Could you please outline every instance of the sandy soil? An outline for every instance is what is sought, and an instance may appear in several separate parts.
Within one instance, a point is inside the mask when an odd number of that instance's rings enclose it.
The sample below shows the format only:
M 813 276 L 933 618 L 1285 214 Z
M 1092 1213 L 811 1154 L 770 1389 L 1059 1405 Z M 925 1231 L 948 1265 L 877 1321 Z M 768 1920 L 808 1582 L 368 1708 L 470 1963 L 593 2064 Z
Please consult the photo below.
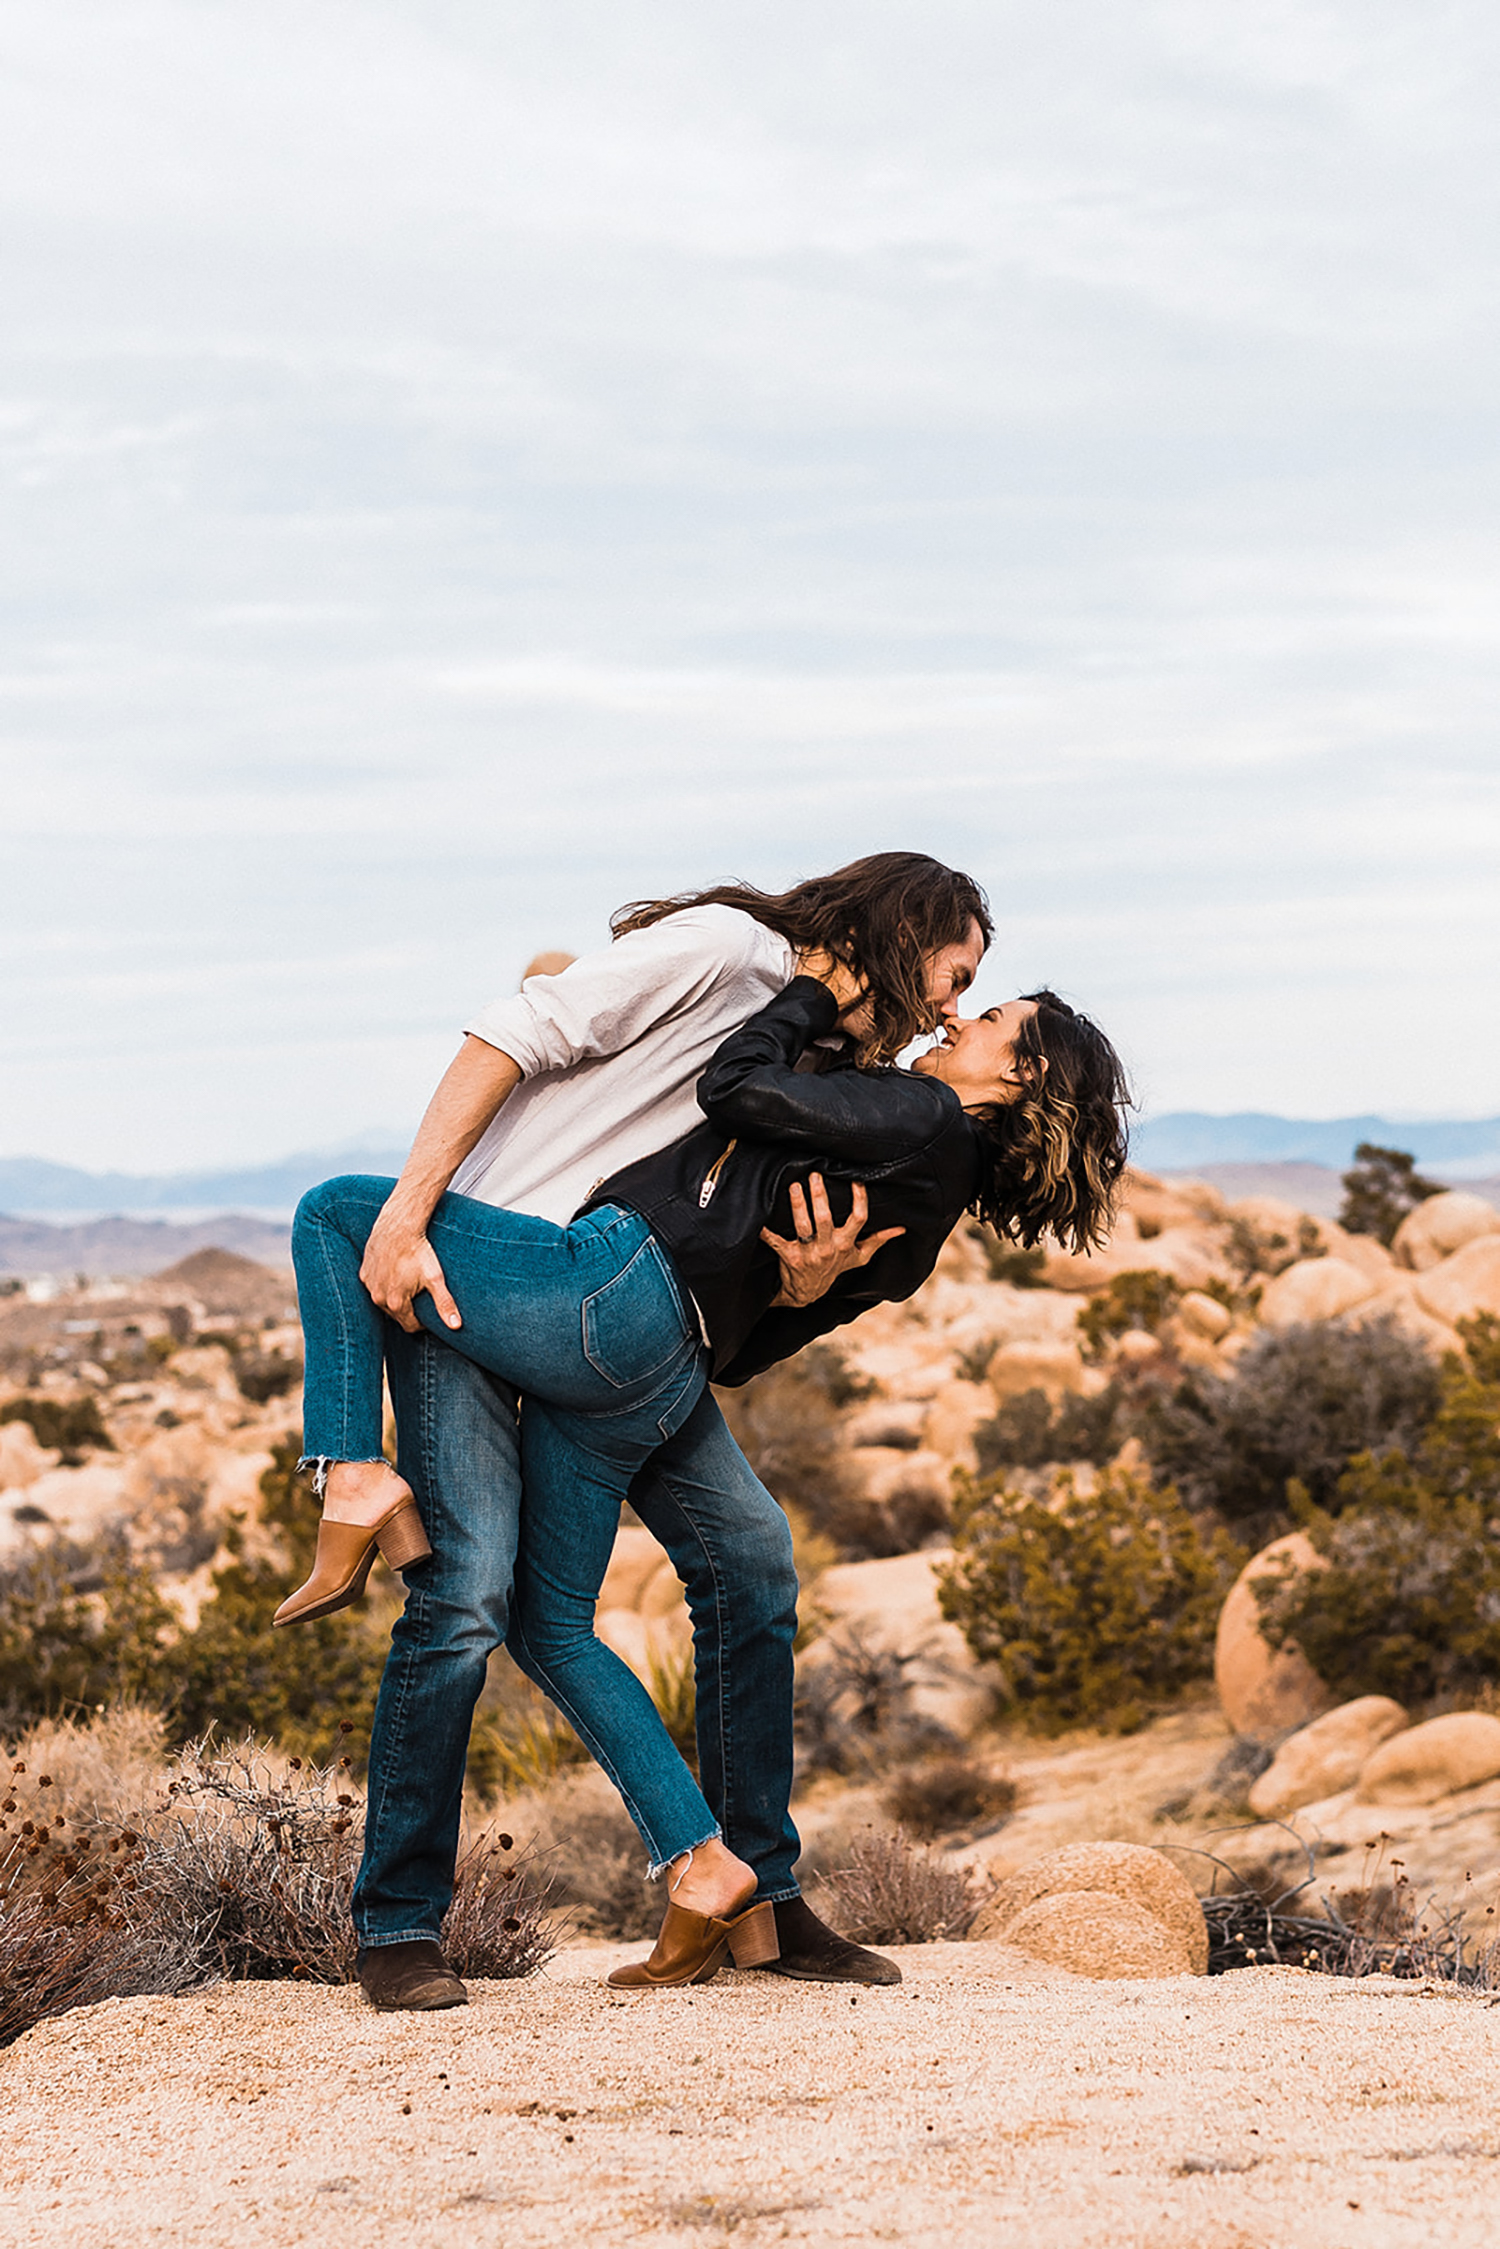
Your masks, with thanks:
M 600 1974 L 639 1947 L 576 1946 L 529 1983 L 477 1986 L 470 2009 L 425 2017 L 377 2017 L 356 1992 L 290 1984 L 227 1986 L 179 2001 L 119 2001 L 42 2026 L 0 2058 L 0 2237 L 9 2244 L 131 2249 L 133 2245 L 489 2245 L 764 2242 L 996 2243 L 1031 2249 L 1419 2249 L 1488 2249 L 1500 2200 L 1500 2010 L 1435 1987 L 1330 1981 L 1281 1968 L 1152 1983 L 1096 1983 L 1046 1975 L 997 1944 L 907 1949 L 903 1988 L 861 1992 L 728 1974 L 699 1991 L 629 2000 L 601 1989 Z

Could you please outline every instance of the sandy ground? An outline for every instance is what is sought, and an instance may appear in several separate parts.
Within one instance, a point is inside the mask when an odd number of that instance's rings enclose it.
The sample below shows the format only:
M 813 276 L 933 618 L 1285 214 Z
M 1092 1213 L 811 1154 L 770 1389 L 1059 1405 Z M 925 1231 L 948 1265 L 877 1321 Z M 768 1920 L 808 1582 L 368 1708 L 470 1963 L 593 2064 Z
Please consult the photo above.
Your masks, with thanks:
M 470 2009 L 423 2017 L 377 2017 L 356 1992 L 291 1984 L 226 1986 L 178 2001 L 119 2001 L 42 2026 L 0 2058 L 0 2236 L 7 2244 L 129 2249 L 129 2245 L 500 2245 L 755 2242 L 876 2242 L 1166 2249 L 1489 2249 L 1500 2209 L 1500 2010 L 1440 1988 L 1324 1979 L 1281 1968 L 1152 1983 L 1097 1983 L 1046 1975 L 998 1944 L 908 1948 L 901 1989 L 858 1992 L 727 1973 L 702 1990 L 628 2000 L 601 1989 L 600 1974 L 639 1947 L 575 1946 L 531 1982 L 477 1986 Z

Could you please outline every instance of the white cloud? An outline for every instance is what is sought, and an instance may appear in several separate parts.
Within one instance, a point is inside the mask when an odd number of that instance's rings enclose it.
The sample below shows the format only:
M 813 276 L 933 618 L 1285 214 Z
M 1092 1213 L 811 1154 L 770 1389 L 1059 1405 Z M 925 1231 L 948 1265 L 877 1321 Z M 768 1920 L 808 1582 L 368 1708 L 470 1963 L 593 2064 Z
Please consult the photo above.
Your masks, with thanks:
M 769 880 L 900 839 L 974 866 L 1003 910 L 998 980 L 1059 979 L 1119 1027 L 1158 1106 L 1500 1108 L 1485 1020 L 1495 947 L 1493 311 L 1492 11 L 1392 0 L 1020 6 L 1017 0 L 598 4 L 598 0 L 19 1 L 0 28 L 0 183 L 9 249 L 0 405 L 8 638 L 0 655 L 8 1101 L 0 1148 L 150 1165 L 239 1157 L 411 1117 L 463 1014 L 545 941 L 593 942 L 618 899 L 733 870 Z M 1420 1088 L 1389 1036 L 1392 1015 L 1424 1027 Z

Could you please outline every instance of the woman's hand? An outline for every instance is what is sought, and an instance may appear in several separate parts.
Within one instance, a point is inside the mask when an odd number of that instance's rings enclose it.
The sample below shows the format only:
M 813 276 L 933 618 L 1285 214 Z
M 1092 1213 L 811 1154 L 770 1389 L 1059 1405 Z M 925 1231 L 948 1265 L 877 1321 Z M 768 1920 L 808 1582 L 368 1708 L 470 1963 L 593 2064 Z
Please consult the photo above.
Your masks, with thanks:
M 812 1173 L 807 1197 L 795 1181 L 788 1192 L 796 1238 L 781 1238 L 765 1227 L 760 1238 L 774 1250 L 782 1266 L 781 1286 L 771 1308 L 801 1307 L 818 1300 L 843 1273 L 865 1266 L 885 1244 L 906 1232 L 903 1227 L 892 1227 L 860 1240 L 868 1215 L 868 1197 L 863 1183 L 853 1183 L 851 1213 L 842 1227 L 835 1226 L 822 1174 Z
M 823 983 L 833 995 L 838 1005 L 840 1022 L 867 1003 L 869 996 L 868 983 L 845 963 L 837 959 L 824 948 L 806 948 L 797 958 L 796 971 L 798 975 L 811 977 Z

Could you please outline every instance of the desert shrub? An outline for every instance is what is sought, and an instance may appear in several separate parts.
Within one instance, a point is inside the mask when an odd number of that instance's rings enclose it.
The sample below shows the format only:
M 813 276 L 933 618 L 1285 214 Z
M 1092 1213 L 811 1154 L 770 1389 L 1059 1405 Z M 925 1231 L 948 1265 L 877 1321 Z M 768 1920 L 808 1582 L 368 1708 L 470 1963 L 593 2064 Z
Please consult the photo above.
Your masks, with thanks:
M 1341 1474 L 1355 1454 L 1411 1446 L 1430 1420 L 1438 1404 L 1438 1373 L 1423 1346 L 1385 1320 L 1356 1329 L 1325 1321 L 1266 1331 L 1255 1337 L 1227 1378 L 1192 1369 L 1169 1396 L 1146 1401 L 1138 1424 L 1143 1443 L 1157 1473 L 1173 1480 L 1191 1504 L 1214 1507 L 1227 1521 L 1251 1525 L 1257 1540 L 1275 1527 L 1286 1507 L 1288 1483 L 1296 1478 L 1319 1506 L 1333 1506 Z
M 366 1734 L 387 1646 L 382 1628 L 361 1605 L 285 1632 L 271 1629 L 275 1609 L 307 1577 L 316 1545 L 318 1502 L 295 1476 L 296 1437 L 281 1442 L 261 1483 L 264 1523 L 283 1540 L 287 1562 L 248 1558 L 239 1531 L 228 1534 L 229 1559 L 215 1574 L 194 1628 L 188 1631 L 119 1538 L 80 1544 L 57 1538 L 24 1554 L 0 1574 L 0 1724 L 13 1730 L 35 1719 L 134 1700 L 163 1708 L 177 1742 L 217 1728 L 268 1735 L 305 1756 L 326 1755 L 336 1746 L 340 1719 L 349 1718 Z
M 1080 1312 L 1077 1322 L 1085 1357 L 1096 1360 L 1105 1356 L 1109 1343 L 1131 1330 L 1159 1334 L 1183 1294 L 1180 1284 L 1170 1275 L 1150 1268 L 1130 1270 L 1115 1276 L 1104 1290 L 1093 1296 Z
M 999 1346 L 997 1337 L 989 1335 L 957 1353 L 954 1362 L 955 1378 L 981 1385 L 986 1379 L 989 1367 Z
M 952 1565 L 938 1577 L 943 1614 L 961 1626 L 976 1657 L 998 1666 L 1003 1702 L 1046 1732 L 1085 1722 L 1124 1732 L 1143 1724 L 1151 1708 L 1210 1672 L 1218 1609 L 1242 1556 L 1223 1532 L 1204 1533 L 1171 1487 L 1157 1488 L 1140 1476 L 1116 1470 L 1104 1474 L 1094 1495 L 1084 1497 L 1066 1473 L 1046 1502 L 1005 1488 L 999 1478 L 968 1486 Z
M 225 1539 L 230 1559 L 213 1573 L 211 1597 L 203 1604 L 194 1630 L 182 1633 L 166 1652 L 156 1692 L 170 1711 L 176 1739 L 193 1738 L 216 1726 L 223 1732 L 263 1735 L 308 1758 L 328 1757 L 338 1743 L 341 1722 L 351 1721 L 361 1742 L 366 1738 L 387 1649 L 388 1600 L 373 1616 L 362 1603 L 289 1630 L 273 1630 L 272 1619 L 279 1604 L 306 1579 L 315 1554 L 320 1503 L 295 1471 L 301 1440 L 293 1434 L 274 1447 L 273 1465 L 261 1479 L 262 1523 L 279 1536 L 286 1562 L 248 1556 L 237 1529 Z
M 30 1426 L 40 1446 L 61 1449 L 65 1465 L 78 1465 L 89 1449 L 115 1449 L 94 1395 L 87 1394 L 66 1403 L 46 1396 L 26 1395 L 9 1400 L 0 1409 L 0 1424 L 21 1420 Z
M 913 1845 L 900 1828 L 890 1831 L 873 1830 L 857 1838 L 849 1848 L 847 1860 L 824 1877 L 818 1898 L 839 1930 L 856 1942 L 874 1945 L 924 1943 L 964 1937 L 973 1922 L 983 1898 L 969 1869 L 942 1865 L 929 1851 Z
M 177 1627 L 175 1614 L 161 1596 L 150 1573 L 132 1562 L 122 1538 L 107 1538 L 85 1544 L 57 1538 L 22 1554 L 0 1573 L 0 1727 L 13 1731 L 34 1720 L 120 1701 L 153 1698 L 160 1685 L 166 1638 Z
M 923 1840 L 1000 1818 L 1015 1808 L 1017 1785 L 1008 1774 L 997 1774 L 983 1761 L 968 1754 L 950 1754 L 907 1769 L 887 1788 L 882 1798 L 883 1808 L 902 1830 Z
M 1004 1402 L 994 1417 L 975 1428 L 974 1443 L 981 1477 L 1006 1469 L 1034 1469 L 1053 1463 L 1087 1460 L 1101 1466 L 1115 1455 L 1124 1439 L 1128 1419 L 1125 1387 L 1116 1381 L 1094 1396 L 1066 1395 L 1055 1407 L 1042 1389 L 1030 1389 Z
M 263 1405 L 290 1392 L 302 1382 L 303 1368 L 301 1361 L 275 1353 L 267 1353 L 252 1349 L 235 1349 L 232 1356 L 233 1373 L 241 1394 L 254 1403 Z
M 1045 1286 L 1046 1252 L 1038 1248 L 1025 1249 L 996 1235 L 988 1226 L 975 1222 L 968 1227 L 969 1238 L 978 1244 L 984 1255 L 990 1280 L 1021 1288 Z
M 1494 1512 L 1500 1497 L 1500 1323 L 1488 1316 L 1464 1324 L 1466 1354 L 1445 1359 L 1438 1408 L 1410 1459 L 1405 1453 L 1360 1456 L 1344 1471 L 1326 1508 L 1299 1493 L 1294 1510 L 1327 1568 L 1257 1585 L 1263 1630 L 1275 1646 L 1294 1638 L 1316 1669 L 1343 1698 L 1376 1691 L 1414 1704 L 1482 1695 L 1500 1680 L 1500 1542 Z
M 1239 1215 L 1230 1219 L 1223 1243 L 1223 1255 L 1238 1279 L 1238 1292 L 1231 1292 L 1230 1309 L 1238 1308 L 1233 1300 L 1252 1307 L 1259 1301 L 1261 1289 L 1254 1285 L 1259 1277 L 1274 1277 L 1294 1263 L 1327 1254 L 1317 1222 L 1306 1216 L 1300 1218 L 1294 1235 L 1289 1237 L 1274 1228 L 1258 1225 Z
M 897 1756 L 911 1756 L 952 1738 L 912 1708 L 908 1671 L 917 1655 L 870 1643 L 854 1627 L 846 1627 L 819 1644 L 816 1661 L 799 1666 L 796 1677 L 794 1715 L 798 1771 L 805 1779 L 820 1773 L 863 1774 L 880 1768 Z
M 1403 1220 L 1419 1203 L 1443 1191 L 1441 1186 L 1418 1175 L 1411 1153 L 1362 1142 L 1356 1147 L 1354 1165 L 1341 1176 L 1344 1194 L 1338 1222 L 1347 1232 L 1374 1235 L 1388 1247 Z
M 356 1963 L 349 1901 L 361 1846 L 362 1812 L 348 1755 L 325 1765 L 285 1759 L 248 1739 L 223 1753 L 195 1743 L 171 1759 L 151 1797 L 133 1808 L 128 1823 L 100 1820 L 81 1805 L 71 1814 L 53 1800 L 65 1793 L 24 1754 L 13 1763 L 0 1821 L 0 2042 L 67 2007 L 115 1996 L 179 1991 L 219 1978 L 349 1981 Z M 550 1954 L 550 1884 L 506 1836 L 491 1835 L 463 1854 L 443 1942 L 458 1972 L 495 1978 L 528 1975 Z

